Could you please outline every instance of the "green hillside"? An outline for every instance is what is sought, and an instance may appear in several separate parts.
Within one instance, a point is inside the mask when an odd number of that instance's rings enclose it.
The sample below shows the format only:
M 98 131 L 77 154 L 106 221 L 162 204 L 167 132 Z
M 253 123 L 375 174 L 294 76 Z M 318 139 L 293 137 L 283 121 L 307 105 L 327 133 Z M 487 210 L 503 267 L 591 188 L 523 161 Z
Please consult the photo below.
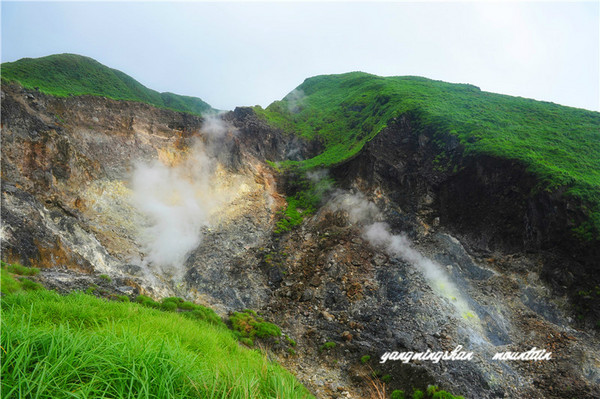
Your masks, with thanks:
M 415 129 L 432 129 L 440 144 L 440 163 L 451 166 L 452 160 L 447 158 L 442 145 L 443 137 L 450 135 L 456 136 L 464 147 L 466 154 L 483 153 L 519 161 L 540 178 L 540 189 L 551 190 L 560 187 L 568 187 L 568 194 L 581 198 L 589 205 L 590 225 L 582 226 L 580 232 L 590 238 L 590 232 L 595 230 L 594 236 L 598 236 L 600 229 L 600 113 L 517 97 L 484 92 L 472 85 L 447 83 L 418 77 L 381 77 L 359 72 L 353 72 L 348 74 L 319 76 L 308 79 L 282 100 L 273 103 L 265 110 L 256 106 L 255 111 L 271 123 L 285 130 L 309 139 L 318 137 L 325 143 L 325 151 L 315 157 L 298 164 L 302 168 L 325 167 L 340 163 L 357 153 L 365 143 L 379 133 L 391 119 L 402 114 L 411 114 Z M 297 164 L 289 161 L 287 165 Z
M 19 82 L 24 87 L 32 89 L 37 87 L 42 92 L 56 96 L 83 95 L 94 95 L 103 96 L 118 100 L 126 100 L 143 102 L 160 107 L 199 115 L 216 111 L 208 104 L 198 98 L 178 95 L 171 93 L 161 93 L 147 88 L 125 73 L 105 66 L 91 58 L 73 54 L 59 54 L 34 59 L 26 58 L 13 62 L 9 62 L 1 64 L 1 75 L 3 80 Z
M 292 374 L 267 358 L 265 353 L 240 346 L 236 336 L 211 309 L 185 302 L 179 304 L 180 308 L 187 304 L 186 310 L 168 309 L 166 305 L 177 298 L 166 298 L 159 307 L 163 310 L 150 308 L 146 304 L 130 303 L 127 297 L 116 297 L 117 301 L 110 301 L 80 292 L 62 296 L 28 279 L 40 270 L 2 262 L 2 274 L 0 303 L 2 314 L 0 331 L 2 390 L 2 398 L 265 398 L 313 398 L 306 388 L 301 385 Z

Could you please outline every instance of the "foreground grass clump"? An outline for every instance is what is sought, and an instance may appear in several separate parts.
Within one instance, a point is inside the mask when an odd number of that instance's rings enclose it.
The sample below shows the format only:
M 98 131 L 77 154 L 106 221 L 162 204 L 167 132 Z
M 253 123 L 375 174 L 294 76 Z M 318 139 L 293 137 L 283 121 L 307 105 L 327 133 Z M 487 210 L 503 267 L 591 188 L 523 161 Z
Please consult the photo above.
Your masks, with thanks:
M 306 389 L 299 384 L 293 376 L 279 366 L 268 361 L 261 353 L 241 347 L 231 332 L 224 327 L 202 321 L 189 319 L 179 314 L 144 307 L 134 303 L 110 302 L 79 292 L 63 297 L 51 291 L 18 292 L 2 297 L 1 343 L 2 349 L 2 393 L 5 398 L 27 397 L 50 398 L 77 397 L 146 398 L 284 398 L 311 397 Z
M 290 161 L 279 166 L 298 164 L 303 168 L 326 167 L 340 163 L 352 157 L 395 118 L 408 115 L 413 133 L 418 134 L 427 131 L 433 133 L 433 141 L 439 148 L 440 166 L 455 168 L 446 151 L 446 143 L 452 138 L 462 145 L 466 154 L 485 154 L 519 161 L 538 177 L 541 190 L 565 189 L 569 195 L 582 199 L 588 208 L 590 220 L 574 230 L 577 235 L 586 240 L 600 237 L 600 113 L 522 98 L 483 92 L 473 85 L 447 83 L 418 77 L 381 77 L 359 72 L 311 77 L 282 100 L 273 103 L 265 109 L 255 107 L 256 113 L 275 126 L 308 139 L 317 139 L 324 144 L 324 152 L 300 163 Z
M 209 308 L 186 301 L 178 297 L 168 297 L 163 299 L 160 303 L 145 295 L 138 295 L 134 301 L 144 306 L 165 311 L 177 312 L 175 311 L 183 312 L 182 314 L 189 318 L 203 321 L 215 325 L 226 326 L 218 315 L 217 315 L 215 311 Z
M 17 263 L 11 264 L 1 261 L 1 267 L 6 269 L 10 273 L 22 276 L 34 276 L 40 273 L 40 269 L 33 267 L 29 267 L 23 266 Z
M 42 285 L 27 278 L 21 276 L 34 276 L 39 273 L 39 269 L 30 267 L 23 266 L 19 264 L 9 264 L 2 261 L 0 271 L 1 274 L 0 289 L 2 293 L 7 294 L 13 293 L 22 290 L 38 290 L 43 289 Z
M 143 102 L 160 107 L 199 115 L 216 111 L 199 98 L 178 95 L 166 92 L 161 93 L 147 88 L 131 77 L 120 71 L 105 66 L 90 58 L 74 54 L 58 54 L 34 59 L 28 58 L 2 64 L 2 79 L 6 81 L 16 81 L 24 87 L 30 89 L 38 88 L 42 92 L 52 95 L 62 97 L 74 95 L 93 95 L 102 96 L 118 100 L 127 100 Z
M 271 337 L 278 337 L 282 335 L 281 329 L 273 323 L 267 322 L 254 311 L 249 309 L 247 309 L 242 312 L 234 312 L 229 318 L 234 334 L 239 338 L 241 342 L 249 346 L 253 346 L 255 338 L 267 339 Z

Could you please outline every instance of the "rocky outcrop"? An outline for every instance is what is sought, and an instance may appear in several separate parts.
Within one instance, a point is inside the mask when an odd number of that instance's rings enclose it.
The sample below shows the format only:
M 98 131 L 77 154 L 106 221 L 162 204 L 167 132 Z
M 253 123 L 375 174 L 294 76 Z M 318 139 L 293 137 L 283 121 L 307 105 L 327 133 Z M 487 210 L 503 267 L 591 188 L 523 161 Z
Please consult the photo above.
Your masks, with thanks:
M 336 168 L 332 173 L 347 184 L 356 184 L 362 191 L 385 190 L 392 201 L 408 214 L 417 215 L 429 226 L 440 226 L 460 238 L 471 251 L 482 256 L 492 256 L 497 253 L 531 252 L 539 254 L 545 279 L 559 295 L 570 294 L 574 300 L 578 300 L 576 293 L 600 285 L 600 242 L 580 240 L 572 230 L 585 222 L 589 216 L 584 212 L 585 206 L 581 201 L 565 194 L 566 188 L 551 192 L 538 189 L 537 180 L 523 165 L 515 161 L 484 155 L 465 154 L 456 137 L 436 134 L 432 127 L 421 127 L 418 117 L 407 114 L 394 121 L 368 144 L 356 158 Z M 590 315 L 590 320 L 600 319 L 600 313 Z M 588 304 L 591 309 L 600 307 Z
M 269 237 L 275 212 L 281 204 L 270 169 L 251 152 L 244 149 L 253 141 L 260 140 L 239 134 L 234 126 L 224 125 L 220 136 L 204 132 L 202 118 L 133 102 L 116 101 L 94 96 L 58 98 L 27 90 L 15 85 L 2 85 L 2 256 L 4 260 L 46 268 L 69 269 L 87 273 L 104 273 L 134 281 L 136 289 L 159 296 L 175 294 L 228 307 L 259 307 L 265 296 L 258 287 L 267 285 L 261 273 L 239 263 L 241 259 L 254 259 L 249 255 Z M 205 240 L 182 267 L 198 289 L 157 276 L 143 265 L 144 253 L 139 230 L 149 223 L 148 216 L 138 209 L 132 199 L 132 174 L 137 165 L 158 162 L 168 166 L 185 162 L 197 142 L 204 143 L 213 170 L 212 183 L 234 192 L 212 212 L 214 217 L 204 229 Z M 224 272 L 229 267 L 234 269 L 239 283 L 222 284 Z M 199 273 L 210 289 L 202 291 Z M 220 294 L 212 289 L 217 286 L 224 289 Z M 237 221 L 243 215 L 244 224 Z
M 237 107 L 234 111 L 224 114 L 223 119 L 229 122 L 238 129 L 239 133 L 238 137 L 245 150 L 263 159 L 275 162 L 285 160 L 301 160 L 310 158 L 318 154 L 322 151 L 322 145 L 318 140 L 306 141 L 292 134 L 284 132 L 271 126 L 257 115 L 251 107 Z

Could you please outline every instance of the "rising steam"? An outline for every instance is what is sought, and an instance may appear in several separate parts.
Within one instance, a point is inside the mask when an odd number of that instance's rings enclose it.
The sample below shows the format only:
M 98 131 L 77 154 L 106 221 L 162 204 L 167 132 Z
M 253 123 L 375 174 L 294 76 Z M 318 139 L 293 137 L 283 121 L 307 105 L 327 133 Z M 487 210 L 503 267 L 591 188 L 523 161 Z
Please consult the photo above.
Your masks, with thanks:
M 384 251 L 390 256 L 400 258 L 416 267 L 423 275 L 435 293 L 449 300 L 463 318 L 467 319 L 476 317 L 448 274 L 442 267 L 413 248 L 411 242 L 404 233 L 398 234 L 392 234 L 389 225 L 381 221 L 383 217 L 375 204 L 367 199 L 363 194 L 351 194 L 344 192 L 338 192 L 329 203 L 334 210 L 345 210 L 348 214 L 348 218 L 351 223 L 364 226 L 363 231 L 363 236 L 371 245 Z
M 303 91 L 299 89 L 295 89 L 287 95 L 286 95 L 285 99 L 287 102 L 288 111 L 291 113 L 298 113 L 301 109 L 302 103 L 306 96 Z
M 147 224 L 141 227 L 138 239 L 145 257 L 142 263 L 177 278 L 184 274 L 183 266 L 188 256 L 202 241 L 202 230 L 209 225 L 210 219 L 217 207 L 227 201 L 230 196 L 226 190 L 220 190 L 214 180 L 217 163 L 213 155 L 218 149 L 214 143 L 227 132 L 227 126 L 218 117 L 207 117 L 201 130 L 206 140 L 197 140 L 182 159 L 167 165 L 159 161 L 136 164 L 132 178 L 133 202 L 138 210 L 146 216 Z
M 388 223 L 376 222 L 367 226 L 364 231 L 364 237 L 368 240 L 371 245 L 382 249 L 391 256 L 398 257 L 411 264 L 421 271 L 433 291 L 440 296 L 449 299 L 462 317 L 467 318 L 476 317 L 459 291 L 445 270 L 439 265 L 423 255 L 418 251 L 412 247 L 412 244 L 405 234 L 391 234 Z

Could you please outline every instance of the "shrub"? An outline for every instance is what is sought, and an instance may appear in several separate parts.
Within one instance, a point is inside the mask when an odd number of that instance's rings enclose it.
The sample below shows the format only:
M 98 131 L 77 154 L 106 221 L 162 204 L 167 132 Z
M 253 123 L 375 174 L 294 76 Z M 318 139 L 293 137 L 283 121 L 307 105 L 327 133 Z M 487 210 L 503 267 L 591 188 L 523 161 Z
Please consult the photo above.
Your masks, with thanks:
M 178 308 L 184 310 L 191 310 L 196 309 L 198 305 L 195 304 L 191 302 L 185 301 L 182 302 L 178 304 Z
M 165 301 L 167 302 L 163 302 L 160 306 L 161 309 L 167 311 L 176 311 L 177 309 L 177 304 L 172 301 Z
M 386 383 L 389 383 L 391 380 L 391 375 L 387 374 L 381 377 L 381 380 Z
M 155 301 L 151 298 L 147 296 L 143 295 L 138 295 L 135 300 L 135 302 L 142 304 L 144 306 L 154 308 L 160 308 L 161 304 Z
M 443 390 L 439 391 L 438 391 L 433 394 L 432 399 L 464 399 L 464 397 L 460 396 L 456 396 L 450 393 Z
M 405 395 L 404 391 L 400 390 L 394 390 L 391 394 L 391 399 L 405 399 Z
M 326 350 L 330 350 L 336 347 L 336 343 L 334 342 L 326 342 L 320 347 L 319 351 L 322 352 Z
M 124 295 L 115 295 L 114 298 L 116 301 L 123 302 L 130 302 L 130 300 L 128 296 Z
M 167 298 L 163 298 L 162 302 L 172 302 L 178 305 L 184 302 L 184 301 L 182 298 L 178 297 L 165 297 Z
M 247 338 L 254 341 L 254 337 L 264 339 L 271 337 L 277 337 L 281 336 L 281 331 L 279 327 L 272 323 L 267 322 L 254 311 L 247 309 L 242 312 L 234 312 L 229 319 L 234 333 L 240 338 Z
M 89 287 L 85 290 L 85 292 L 86 294 L 91 295 L 96 291 L 97 287 L 98 286 L 93 285 Z
M 418 389 L 415 389 L 412 396 L 413 399 L 424 399 L 425 397 L 425 396 L 424 392 Z
M 439 390 L 439 387 L 436 385 L 429 385 L 426 390 L 427 396 L 428 397 L 432 399 L 464 399 L 464 397 L 460 396 L 456 396 L 448 392 L 443 390 Z
M 184 313 L 189 318 L 205 321 L 211 324 L 225 326 L 225 324 L 214 310 L 197 304 L 197 308 L 193 311 Z

